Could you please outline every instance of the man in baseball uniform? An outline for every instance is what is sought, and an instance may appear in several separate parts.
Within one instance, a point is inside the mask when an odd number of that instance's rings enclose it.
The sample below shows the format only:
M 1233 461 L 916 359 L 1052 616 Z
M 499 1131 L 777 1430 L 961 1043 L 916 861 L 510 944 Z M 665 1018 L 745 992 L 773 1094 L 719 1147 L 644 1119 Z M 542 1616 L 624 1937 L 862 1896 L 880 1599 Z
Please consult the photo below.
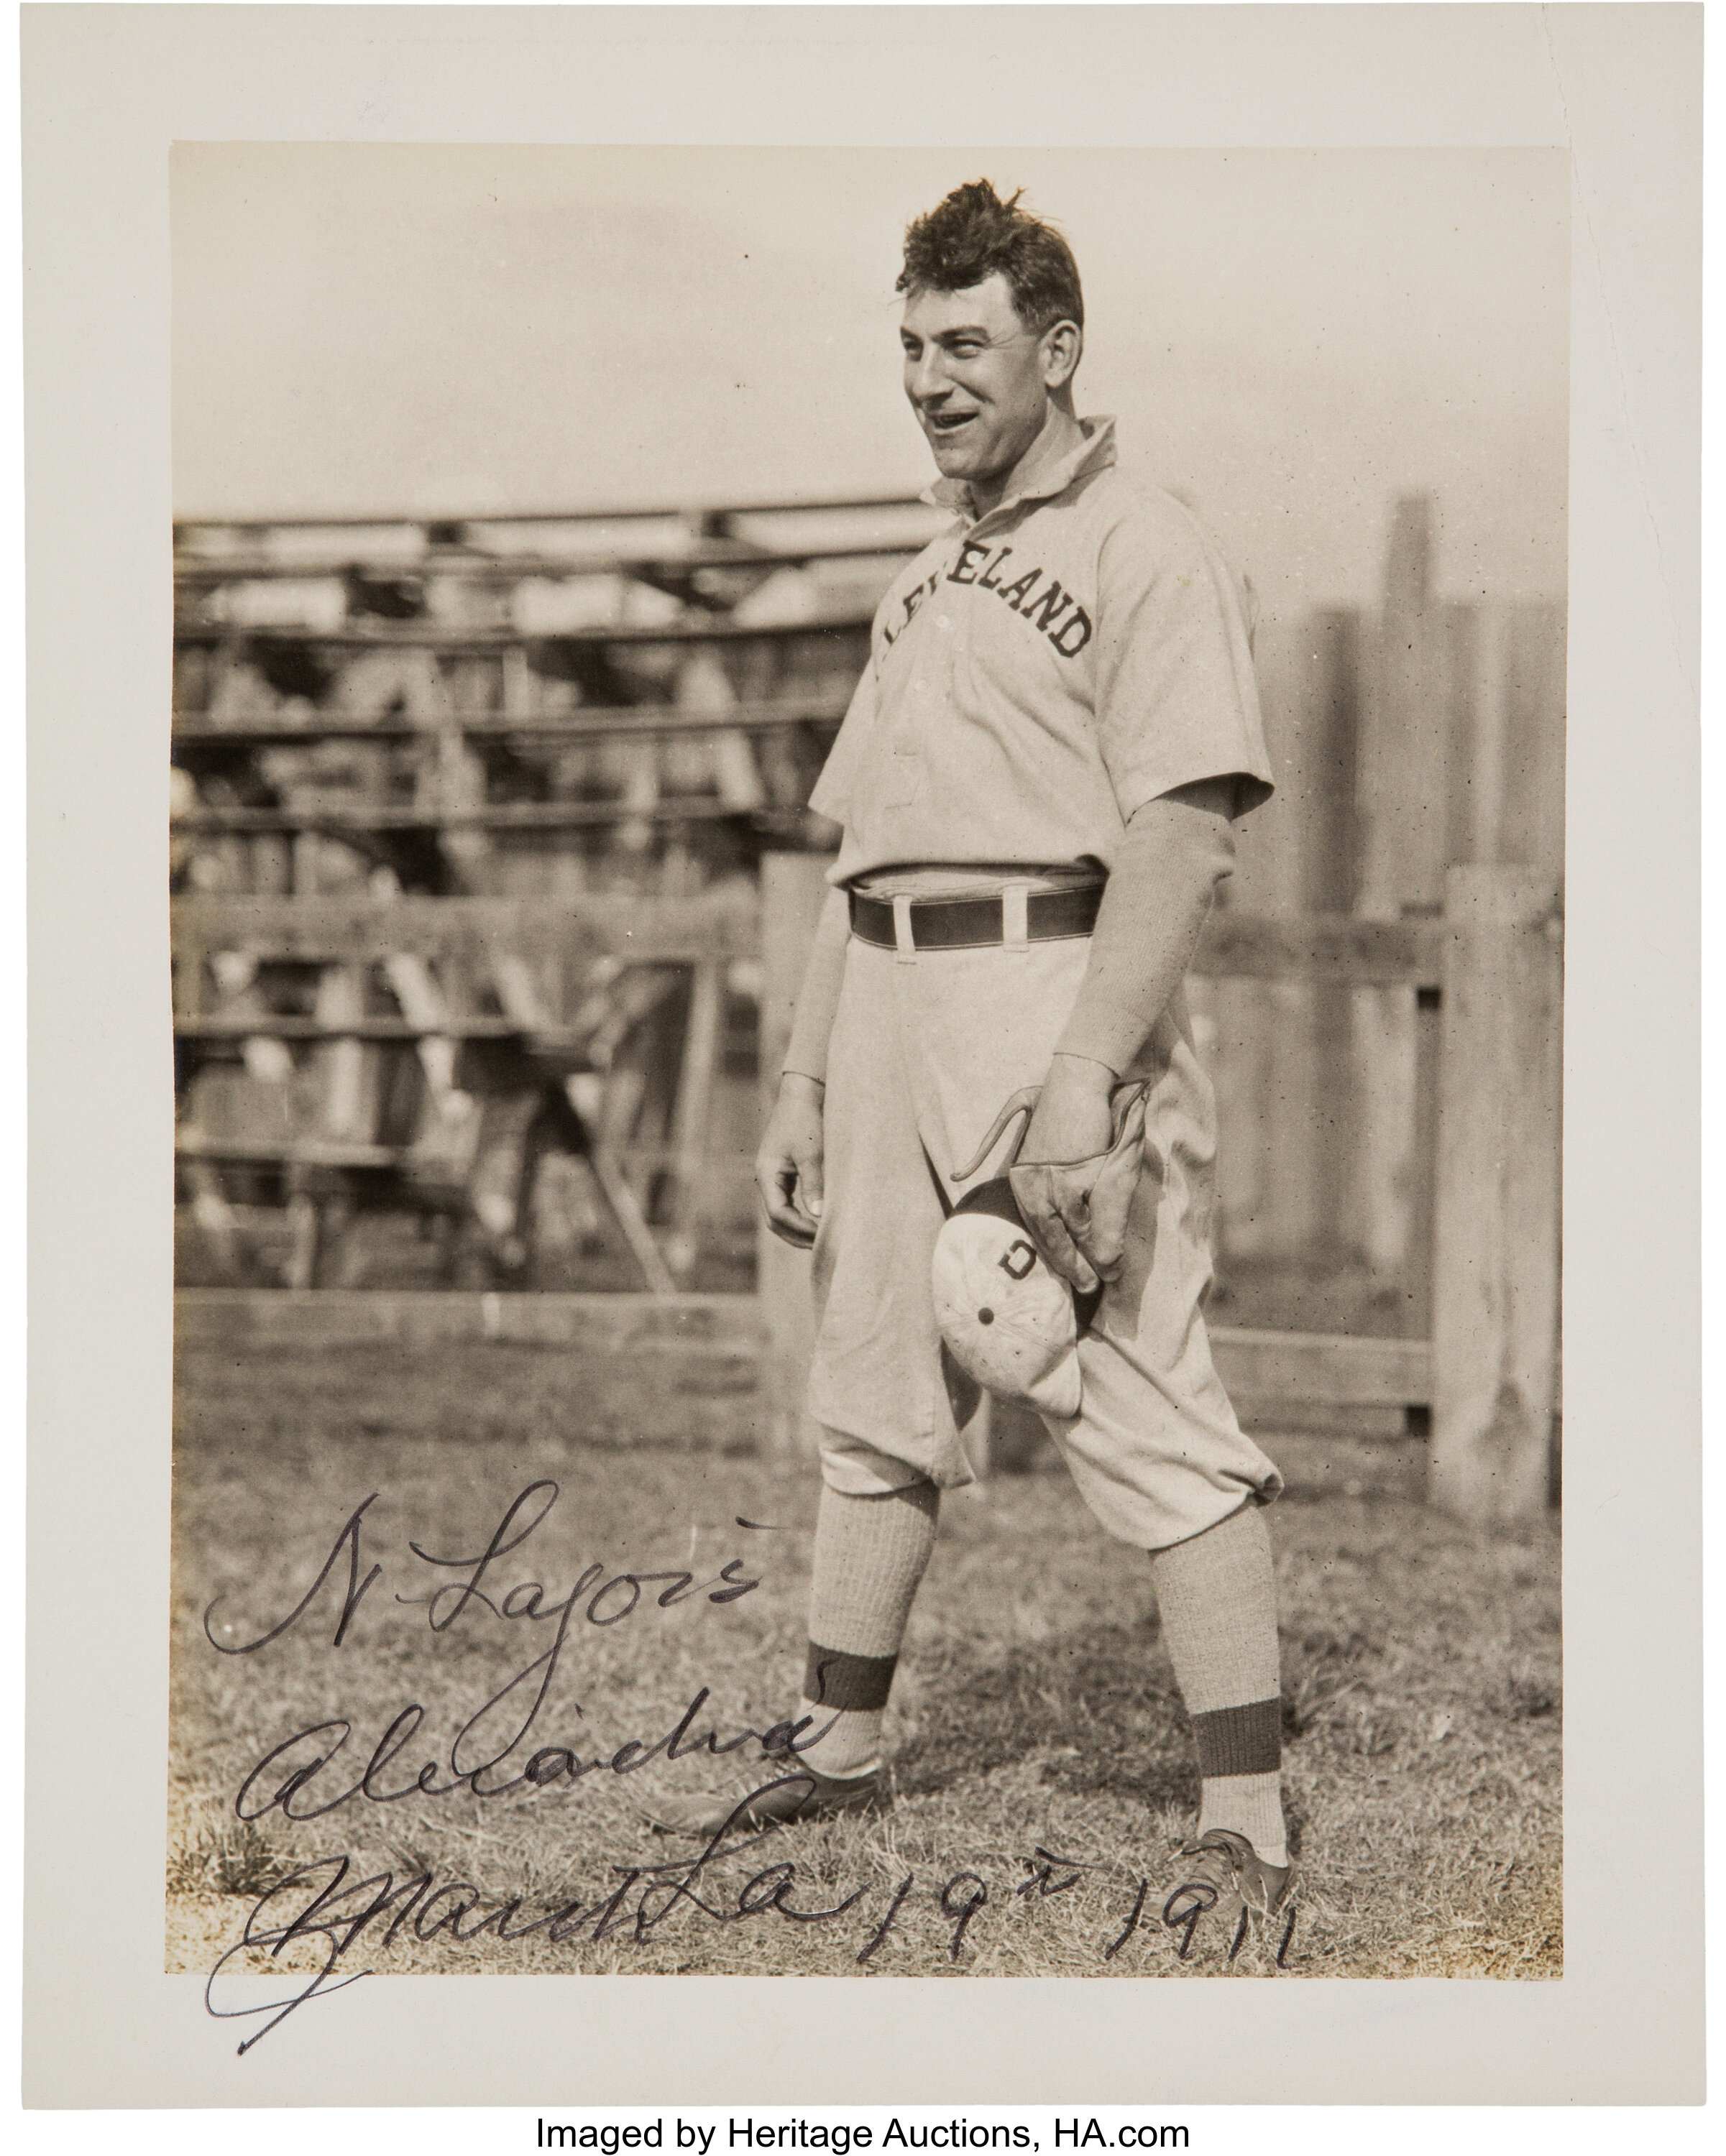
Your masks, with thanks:
M 973 1480 L 959 1431 L 979 1398 L 938 1331 L 930 1275 L 942 1225 L 967 1194 L 1009 1173 L 1013 1199 L 1042 1260 L 1082 1292 L 1077 1413 L 1044 1416 L 1084 1498 L 1107 1530 L 1148 1551 L 1164 1635 L 1198 1740 L 1202 1810 L 1164 1903 L 1166 1921 L 1281 1907 L 1292 1882 L 1281 1804 L 1279 1660 L 1266 1507 L 1282 1486 L 1273 1464 L 1241 1431 L 1211 1362 L 1201 1310 L 1210 1280 L 1215 1117 L 1181 987 L 1218 885 L 1232 870 L 1232 824 L 1272 790 L 1239 589 L 1206 535 L 1178 501 L 1120 477 L 1112 421 L 1076 413 L 1084 311 L 1076 263 L 1061 235 L 982 182 L 959 187 L 909 228 L 902 276 L 904 387 L 942 475 L 933 495 L 954 520 L 897 578 L 875 616 L 871 654 L 811 803 L 844 831 L 757 1174 L 772 1227 L 813 1251 L 819 1328 L 809 1394 L 824 1470 L 803 1704 L 773 1786 L 740 1811 L 734 1799 L 690 1800 L 661 1821 L 693 1831 L 826 1815 L 883 1803 L 881 1726 L 906 1620 L 932 1546 L 941 1492 Z M 1129 1097 L 1144 1106 L 1123 1221 L 1104 1232 L 1090 1202 Z M 1030 1120 L 1000 1112 L 1023 1091 Z

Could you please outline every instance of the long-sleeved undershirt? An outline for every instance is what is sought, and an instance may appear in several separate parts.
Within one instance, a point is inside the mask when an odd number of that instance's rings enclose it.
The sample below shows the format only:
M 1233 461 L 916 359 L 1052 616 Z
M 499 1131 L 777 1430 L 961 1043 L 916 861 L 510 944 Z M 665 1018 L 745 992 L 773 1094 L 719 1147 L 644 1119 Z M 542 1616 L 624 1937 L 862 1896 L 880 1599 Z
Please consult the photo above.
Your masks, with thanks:
M 1128 1070 L 1191 963 L 1218 885 L 1233 871 L 1235 852 L 1231 827 L 1224 815 L 1165 795 L 1143 805 L 1129 821 L 1103 896 L 1092 934 L 1086 971 L 1055 1053 L 1086 1057 L 1122 1076 Z
M 849 898 L 843 889 L 828 891 L 818 921 L 810 955 L 794 1008 L 793 1025 L 783 1067 L 783 1074 L 799 1073 L 821 1084 L 825 1082 L 829 1039 L 840 996 L 850 932 Z

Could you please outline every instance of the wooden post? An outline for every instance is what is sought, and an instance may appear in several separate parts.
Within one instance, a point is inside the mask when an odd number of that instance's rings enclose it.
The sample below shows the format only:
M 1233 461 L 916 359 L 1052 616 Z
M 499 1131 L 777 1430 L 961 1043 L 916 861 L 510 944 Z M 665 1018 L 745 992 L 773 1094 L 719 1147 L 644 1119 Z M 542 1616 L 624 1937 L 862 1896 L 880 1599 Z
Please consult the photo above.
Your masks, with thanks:
M 304 1291 L 316 1286 L 322 1226 L 320 1207 L 316 1199 L 302 1187 L 291 1188 L 286 1208 L 290 1232 L 290 1246 L 284 1270 L 284 1285 L 291 1291 Z
M 763 1123 L 776 1097 L 794 1007 L 825 894 L 829 857 L 816 855 L 769 854 L 761 862 L 762 979 L 758 1047 Z M 763 1381 L 768 1447 L 779 1451 L 814 1450 L 819 1437 L 804 1403 L 814 1337 L 809 1257 L 774 1236 L 762 1220 L 758 1226 L 758 1295 L 767 1337 Z
M 1435 911 L 1444 900 L 1446 869 L 1451 860 L 1451 808 L 1452 763 L 1466 747 L 1456 742 L 1451 686 L 1456 644 L 1446 610 L 1431 589 L 1433 505 L 1430 497 L 1413 495 L 1396 502 L 1387 555 L 1384 598 L 1361 721 L 1356 778 L 1361 852 L 1354 910 L 1369 917 L 1394 919 L 1409 906 Z
M 1361 834 L 1356 805 L 1362 665 L 1362 624 L 1355 613 L 1340 610 L 1313 616 L 1312 624 L 1312 675 L 1302 716 L 1300 780 L 1303 819 L 1300 904 L 1310 913 L 1345 913 L 1353 911 L 1359 886 Z M 1311 1101 L 1307 1111 L 1314 1255 L 1321 1264 L 1336 1264 L 1350 1244 L 1356 1158 L 1351 992 L 1345 983 L 1323 982 L 1312 986 Z
M 1357 806 L 1363 844 L 1354 911 L 1371 919 L 1394 920 L 1410 905 L 1436 906 L 1441 899 L 1446 853 L 1448 788 L 1438 695 L 1444 652 L 1444 623 L 1431 589 L 1432 502 L 1426 495 L 1410 495 L 1395 506 L 1386 558 L 1383 606 L 1373 647 L 1357 767 Z M 1384 1296 L 1400 1289 L 1411 1241 L 1410 1190 L 1415 1080 L 1415 1011 L 1402 992 L 1369 988 L 1353 996 L 1354 1106 L 1360 1171 L 1356 1227 L 1369 1270 Z
M 1562 963 L 1552 874 L 1509 865 L 1454 867 L 1447 877 L 1439 1111 L 1434 1303 L 1434 1416 L 1428 1475 L 1431 1502 L 1480 1525 L 1536 1518 L 1547 1504 L 1549 1447 L 1558 1376 L 1562 1034 Z
M 1533 602 L 1517 606 L 1507 624 L 1503 669 L 1505 728 L 1499 821 L 1493 858 L 1539 868 L 1563 880 L 1564 839 L 1566 722 L 1566 616 L 1562 604 Z
M 667 1261 L 675 1276 L 687 1275 L 698 1256 L 707 1190 L 713 1087 L 723 1020 L 726 967 L 723 960 L 703 959 L 694 966 L 671 1126 L 672 1170 Z
M 1409 1338 L 1430 1339 L 1432 1332 L 1433 1286 L 1440 1063 L 1442 1037 L 1441 997 L 1438 991 L 1421 988 L 1416 993 L 1415 1019 L 1415 1076 L 1410 1179 L 1410 1230 L 1404 1272 L 1404 1311 L 1399 1332 Z

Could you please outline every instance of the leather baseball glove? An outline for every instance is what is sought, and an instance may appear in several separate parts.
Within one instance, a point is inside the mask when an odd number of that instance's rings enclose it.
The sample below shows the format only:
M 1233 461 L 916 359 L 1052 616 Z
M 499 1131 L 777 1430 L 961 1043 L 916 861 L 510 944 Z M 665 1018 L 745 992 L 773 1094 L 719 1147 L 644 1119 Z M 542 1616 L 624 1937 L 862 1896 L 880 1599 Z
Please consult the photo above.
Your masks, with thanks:
M 1040 1087 L 1022 1088 L 1004 1104 L 970 1163 L 951 1175 L 961 1183 L 975 1173 L 1015 1116 L 1025 1117 L 1006 1167 L 1012 1191 L 1030 1232 L 1050 1265 L 1084 1293 L 1118 1276 L 1123 1265 L 1128 1212 L 1142 1169 L 1148 1084 L 1138 1080 L 1121 1084 L 1110 1096 L 1112 1139 L 1107 1151 L 1073 1163 L 1017 1165 L 1016 1156 L 1040 1095 Z

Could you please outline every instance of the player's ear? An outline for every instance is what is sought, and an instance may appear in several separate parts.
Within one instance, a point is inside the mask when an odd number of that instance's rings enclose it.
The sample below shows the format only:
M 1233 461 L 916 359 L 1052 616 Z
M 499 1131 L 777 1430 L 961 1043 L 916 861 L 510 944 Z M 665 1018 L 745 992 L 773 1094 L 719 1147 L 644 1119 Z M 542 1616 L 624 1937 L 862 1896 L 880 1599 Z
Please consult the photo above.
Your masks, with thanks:
M 1040 341 L 1045 386 L 1053 393 L 1066 386 L 1075 374 L 1082 351 L 1082 331 L 1076 323 L 1063 318 L 1045 331 Z

